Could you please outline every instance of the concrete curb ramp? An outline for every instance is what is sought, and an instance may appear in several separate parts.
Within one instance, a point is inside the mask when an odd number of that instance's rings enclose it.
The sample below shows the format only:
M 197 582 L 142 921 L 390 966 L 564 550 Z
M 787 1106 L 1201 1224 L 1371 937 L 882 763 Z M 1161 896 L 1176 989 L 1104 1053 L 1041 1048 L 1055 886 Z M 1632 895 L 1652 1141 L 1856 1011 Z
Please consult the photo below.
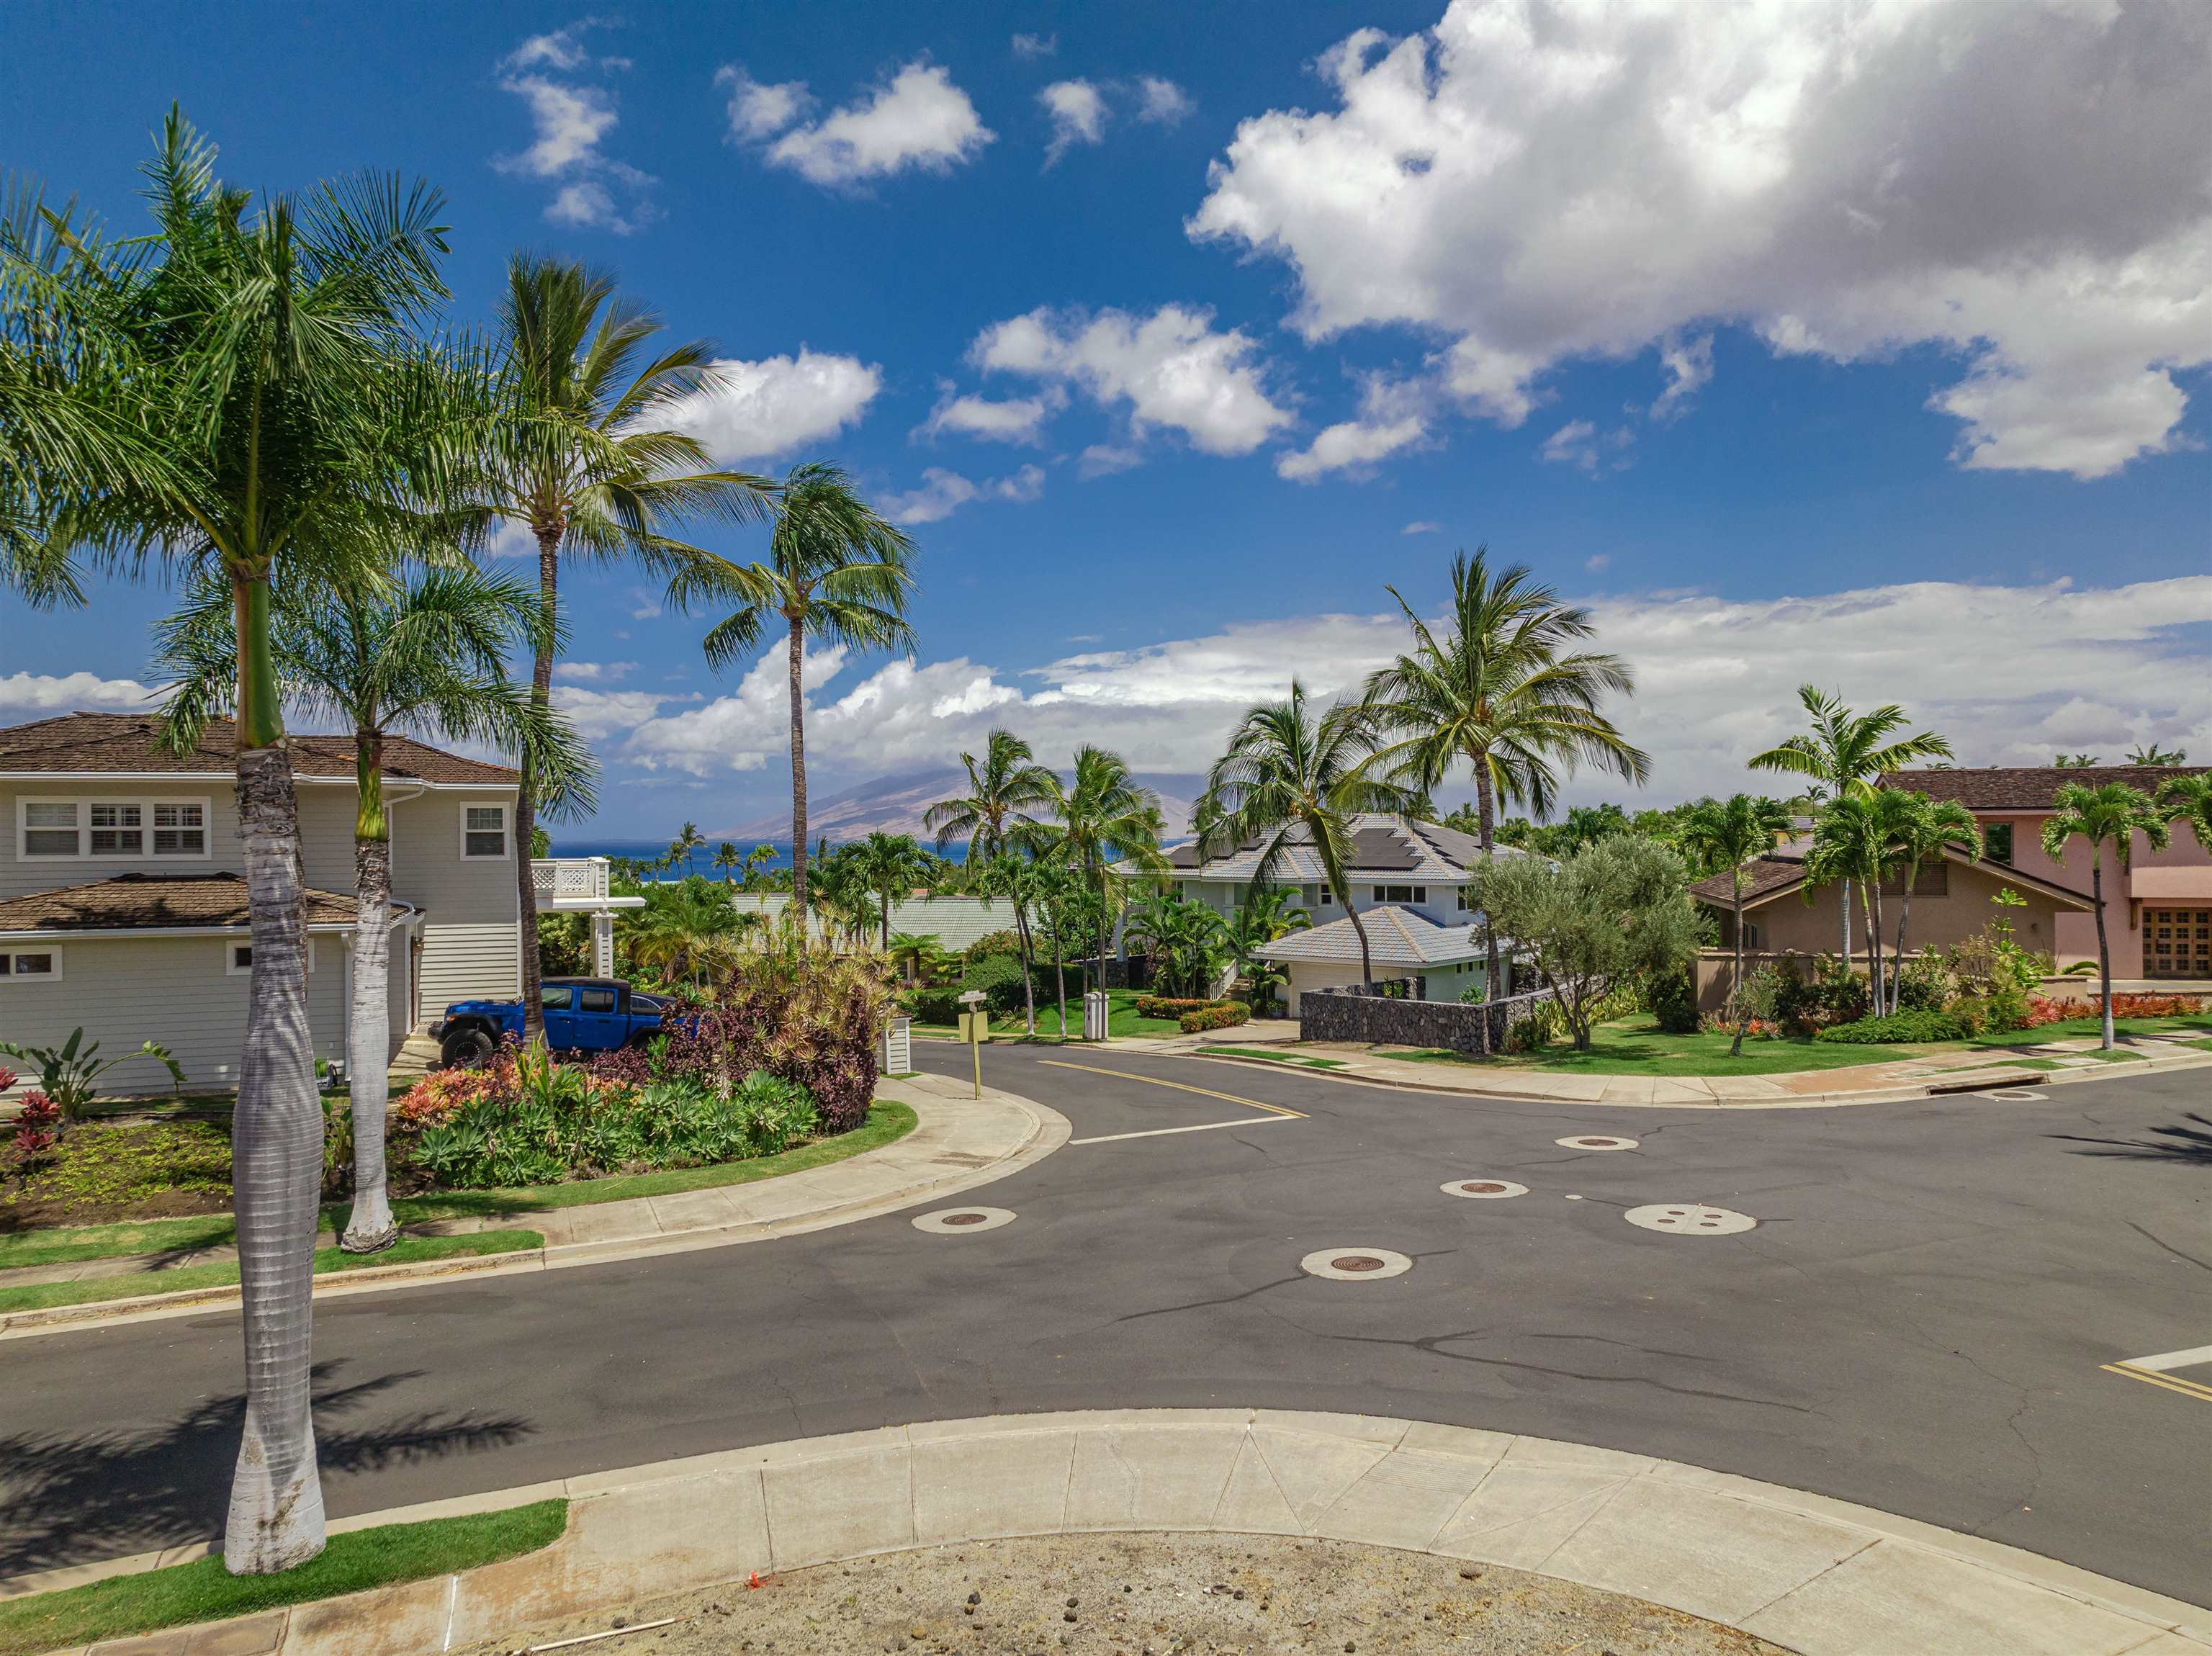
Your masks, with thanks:
M 1010 1416 L 923 1424 L 790 1442 L 547 1483 L 348 1520 L 346 1528 L 504 1507 L 562 1494 L 573 1501 L 568 1532 L 550 1550 L 497 1565 L 206 1628 L 128 1641 L 129 1656 L 370 1656 L 462 1647 L 538 1623 L 650 1597 L 869 1554 L 1005 1537 L 1109 1532 L 1206 1531 L 1323 1537 L 1512 1566 L 1643 1598 L 1753 1633 L 1808 1656 L 2203 1656 L 2212 1650 L 2212 1613 L 2036 1556 L 1837 1501 L 1667 1461 L 1591 1447 L 1396 1419 L 1268 1410 L 1158 1410 Z
M 833 1163 L 749 1183 L 596 1204 L 496 1216 L 456 1229 L 516 1227 L 535 1229 L 547 1238 L 542 1248 L 326 1274 L 314 1279 L 315 1301 L 441 1283 L 458 1277 L 516 1275 L 752 1242 L 833 1228 L 928 1202 L 1006 1177 L 1061 1148 L 1073 1131 L 1067 1119 L 1048 1107 L 990 1087 L 975 1101 L 967 1086 L 929 1075 L 880 1083 L 877 1096 L 909 1105 L 918 1114 L 916 1128 L 898 1140 Z M 101 1325 L 202 1313 L 238 1305 L 240 1289 L 230 1285 L 0 1314 L 0 1341 Z

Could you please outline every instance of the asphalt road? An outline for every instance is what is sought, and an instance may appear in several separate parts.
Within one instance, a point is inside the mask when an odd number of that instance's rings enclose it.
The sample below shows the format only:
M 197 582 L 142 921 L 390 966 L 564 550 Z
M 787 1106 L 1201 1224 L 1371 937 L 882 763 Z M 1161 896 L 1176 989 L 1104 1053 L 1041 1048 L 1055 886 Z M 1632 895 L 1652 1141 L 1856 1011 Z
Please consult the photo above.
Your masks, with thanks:
M 2009 1543 L 2202 1604 L 2210 1598 L 2212 1404 L 2099 1368 L 2212 1338 L 2212 1137 L 2203 1071 L 2051 1087 L 2043 1103 L 1972 1100 L 1742 1113 L 1464 1101 L 1202 1060 L 1001 1046 L 985 1054 L 991 1080 L 1066 1113 L 1077 1141 L 1025 1172 L 969 1194 L 1020 1216 L 982 1234 L 927 1235 L 900 1214 L 803 1237 L 552 1273 L 349 1298 L 318 1311 L 319 1417 L 330 1510 L 338 1514 L 759 1442 L 926 1419 L 1104 1405 L 1277 1406 L 1390 1414 L 1602 1444 L 1820 1492 Z M 242 1406 L 235 1313 L 0 1343 L 0 1575 L 197 1538 L 217 1529 Z M 1628 1208 L 1686 1200 L 1750 1213 L 1759 1225 L 1738 1234 L 1660 1234 L 1623 1222 Z M 1364 1246 L 1412 1256 L 1407 1275 L 1352 1283 L 1302 1276 L 1303 1255 Z M 1530 1186 L 1511 1200 L 1448 1198 L 1443 1181 L 1491 1177 Z M 1598 1152 L 1553 1142 L 1589 1134 L 1633 1135 L 1637 1150 Z M 959 1071 L 963 1051 L 924 1045 L 927 1068 Z M 1158 1080 L 1300 1112 L 1295 1119 Z

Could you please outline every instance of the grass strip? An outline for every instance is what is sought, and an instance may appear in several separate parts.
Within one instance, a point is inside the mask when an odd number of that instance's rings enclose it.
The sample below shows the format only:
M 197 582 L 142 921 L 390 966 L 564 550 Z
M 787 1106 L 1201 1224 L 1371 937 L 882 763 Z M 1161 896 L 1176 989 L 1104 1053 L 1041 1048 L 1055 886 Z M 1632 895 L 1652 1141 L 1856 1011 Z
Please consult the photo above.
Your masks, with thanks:
M 186 1252 L 230 1245 L 235 1240 L 234 1216 L 222 1214 L 0 1234 L 0 1270 L 71 1262 L 148 1253 Z
M 493 1513 L 392 1525 L 334 1535 L 319 1556 L 280 1574 L 232 1576 L 219 1556 L 0 1602 L 0 1656 L 25 1656 L 186 1624 L 222 1619 L 473 1568 L 542 1549 L 560 1538 L 566 1527 L 568 1501 L 554 1499 Z
M 239 1281 L 239 1265 L 229 1261 L 68 1282 L 38 1283 L 0 1289 L 0 1312 L 24 1311 L 234 1284 Z M 498 1229 L 449 1236 L 404 1237 L 393 1247 L 372 1255 L 349 1254 L 333 1247 L 316 1250 L 314 1268 L 317 1276 L 459 1257 L 472 1257 L 542 1248 L 543 1235 L 529 1229 Z
M 1212 1046 L 1198 1049 L 1201 1055 L 1212 1055 L 1262 1059 L 1309 1068 L 1328 1069 L 1345 1067 L 1345 1060 L 1322 1057 L 1252 1048 L 1231 1046 Z

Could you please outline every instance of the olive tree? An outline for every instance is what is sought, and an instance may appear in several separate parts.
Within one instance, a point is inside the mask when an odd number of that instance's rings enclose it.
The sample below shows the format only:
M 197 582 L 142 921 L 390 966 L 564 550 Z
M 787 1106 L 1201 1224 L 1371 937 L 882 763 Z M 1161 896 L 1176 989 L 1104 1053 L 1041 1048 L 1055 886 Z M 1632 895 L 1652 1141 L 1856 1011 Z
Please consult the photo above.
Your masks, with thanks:
M 1673 849 L 1639 836 L 1615 835 L 1593 842 L 1557 863 L 1533 856 L 1495 859 L 1484 866 L 1478 896 L 1497 935 L 1513 950 L 1531 955 L 1544 981 L 1554 992 L 1577 1051 L 1589 1050 L 1591 1024 L 1598 1004 L 1613 989 L 1637 980 L 1683 969 L 1698 944 L 1698 924 L 1686 893 L 1686 869 Z

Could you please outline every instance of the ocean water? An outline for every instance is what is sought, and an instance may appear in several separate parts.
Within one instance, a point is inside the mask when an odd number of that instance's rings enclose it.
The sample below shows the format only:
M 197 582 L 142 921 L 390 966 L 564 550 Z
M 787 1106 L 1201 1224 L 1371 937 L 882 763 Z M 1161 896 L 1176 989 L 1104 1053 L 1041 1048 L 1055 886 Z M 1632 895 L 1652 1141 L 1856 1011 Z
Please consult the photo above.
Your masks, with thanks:
M 551 842 L 551 853 L 555 858 L 620 857 L 641 859 L 655 859 L 665 853 L 671 840 L 568 840 L 556 834 Z M 719 840 L 711 840 L 707 846 L 692 853 L 688 867 L 680 862 L 665 877 L 680 877 L 688 870 L 710 877 L 719 877 L 711 862 Z M 790 867 L 789 844 L 775 844 L 775 858 L 762 866 L 773 870 Z M 955 844 L 946 853 L 952 861 L 964 859 L 965 845 Z M 741 855 L 751 851 L 759 841 L 737 842 Z

